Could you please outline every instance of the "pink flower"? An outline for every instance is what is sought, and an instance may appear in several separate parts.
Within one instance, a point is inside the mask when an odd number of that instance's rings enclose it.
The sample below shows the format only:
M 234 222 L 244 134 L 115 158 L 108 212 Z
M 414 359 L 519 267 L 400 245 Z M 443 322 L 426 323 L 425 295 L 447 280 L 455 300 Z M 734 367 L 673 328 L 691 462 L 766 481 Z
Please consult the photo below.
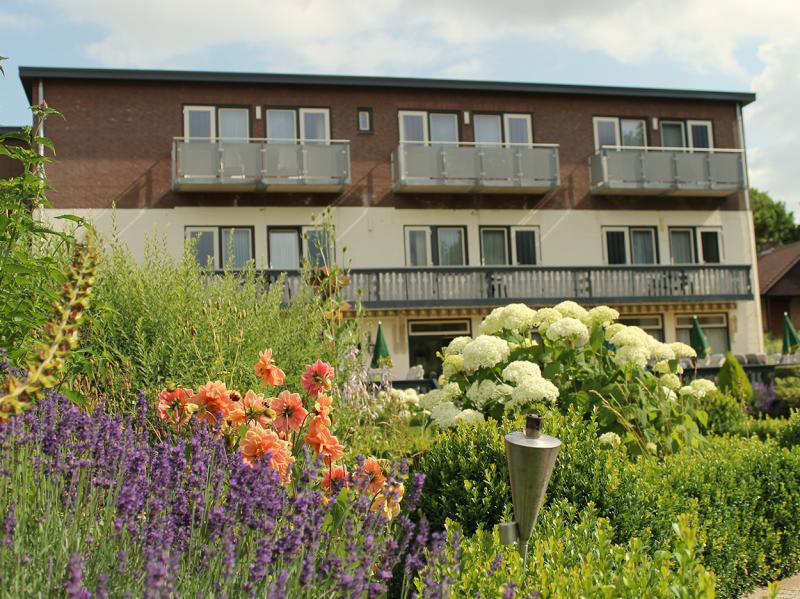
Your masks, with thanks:
M 190 412 L 185 409 L 187 404 L 192 398 L 194 392 L 190 389 L 178 387 L 173 390 L 164 389 L 160 392 L 157 405 L 157 415 L 163 421 L 174 426 L 179 427 L 187 422 L 191 416 Z
M 262 395 L 257 394 L 249 389 L 242 400 L 237 402 L 232 403 L 233 406 L 227 416 L 227 421 L 230 425 L 237 426 L 246 423 L 257 423 L 262 426 L 266 426 L 270 423 L 274 413 L 269 407 L 268 403 Z
M 284 390 L 277 397 L 273 399 L 270 406 L 276 414 L 274 424 L 275 429 L 280 432 L 286 433 L 290 431 L 296 432 L 299 431 L 308 413 L 304 407 L 301 398 L 298 394 Z
M 289 448 L 288 442 L 281 440 L 275 432 L 264 428 L 256 424 L 250 426 L 244 438 L 240 444 L 240 448 L 244 462 L 251 466 L 253 466 L 268 454 L 270 455 L 270 467 L 280 473 L 283 483 L 288 481 L 287 470 L 294 461 Z
M 306 392 L 311 396 L 316 396 L 330 391 L 335 372 L 333 367 L 329 364 L 318 359 L 314 364 L 308 365 L 305 372 L 302 376 L 302 385 Z
M 255 372 L 262 380 L 265 385 L 272 386 L 281 386 L 284 382 L 285 376 L 284 372 L 273 363 L 272 358 L 272 349 L 270 348 L 265 350 L 260 354 L 258 362 L 255 365 Z
M 211 425 L 215 424 L 219 419 L 224 418 L 233 407 L 230 397 L 230 391 L 227 390 L 224 382 L 218 380 L 213 382 L 210 381 L 198 389 L 198 392 L 191 398 L 190 403 L 195 405 L 197 417 Z
M 330 431 L 327 426 L 328 422 L 325 417 L 318 415 L 312 419 L 308 432 L 304 438 L 305 442 L 313 446 L 317 454 L 323 456 L 325 463 L 329 465 L 334 461 L 341 459 L 344 453 L 344 448 Z

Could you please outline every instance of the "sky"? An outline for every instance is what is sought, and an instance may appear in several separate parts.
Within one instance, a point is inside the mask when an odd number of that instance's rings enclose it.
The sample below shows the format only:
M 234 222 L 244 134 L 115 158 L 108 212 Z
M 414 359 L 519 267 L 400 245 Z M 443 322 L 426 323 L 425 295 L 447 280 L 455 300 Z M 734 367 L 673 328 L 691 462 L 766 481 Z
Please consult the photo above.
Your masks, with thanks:
M 800 85 L 800 0 L 621 0 L 189 0 L 0 0 L 0 55 L 7 56 L 5 78 L 0 80 L 0 125 L 28 124 L 30 119 L 16 67 L 21 66 L 189 69 L 256 72 L 438 77 L 530 82 L 611 85 L 756 92 L 757 101 L 744 109 L 751 185 L 767 191 L 800 216 L 800 188 L 794 181 L 800 161 L 800 119 L 797 114 Z

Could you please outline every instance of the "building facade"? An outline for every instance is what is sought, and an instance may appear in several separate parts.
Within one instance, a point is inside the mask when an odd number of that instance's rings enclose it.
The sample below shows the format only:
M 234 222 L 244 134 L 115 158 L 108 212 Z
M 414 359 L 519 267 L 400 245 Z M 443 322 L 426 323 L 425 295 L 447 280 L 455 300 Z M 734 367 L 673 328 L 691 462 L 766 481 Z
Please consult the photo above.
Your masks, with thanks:
M 479 321 L 492 307 L 518 301 L 539 307 L 570 298 L 588 306 L 605 303 L 618 307 L 624 319 L 666 340 L 687 340 L 691 315 L 698 315 L 714 351 L 761 352 L 762 342 L 741 108 L 754 100 L 753 94 L 439 80 L 186 72 L 21 68 L 20 77 L 32 104 L 45 99 L 66 116 L 48 121 L 46 135 L 53 140 L 59 157 L 50 168 L 52 215 L 68 212 L 91 218 L 100 229 L 111 232 L 113 214 L 119 239 L 141 256 L 148 235 L 164 235 L 170 252 L 180 256 L 187 238 L 194 240 L 202 264 L 238 267 L 251 258 L 264 270 L 294 272 L 305 257 L 315 262 L 339 259 L 345 247 L 351 271 L 349 297 L 361 296 L 372 329 L 382 320 L 398 377 L 403 379 L 412 365 L 435 369 L 435 352 L 454 335 L 476 334 Z M 314 215 L 331 206 L 334 239 L 315 224 Z M 290 275 L 287 295 L 298 281 Z

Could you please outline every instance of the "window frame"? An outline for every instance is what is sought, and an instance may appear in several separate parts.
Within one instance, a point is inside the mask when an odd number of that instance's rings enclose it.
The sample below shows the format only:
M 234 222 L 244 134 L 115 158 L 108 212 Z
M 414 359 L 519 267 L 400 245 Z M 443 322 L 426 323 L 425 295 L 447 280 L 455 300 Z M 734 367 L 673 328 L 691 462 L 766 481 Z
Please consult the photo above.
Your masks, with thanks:
M 473 134 L 473 142 L 476 146 L 491 147 L 503 147 L 505 144 L 505 138 L 503 113 L 481 112 L 474 112 L 471 117 Z M 483 117 L 492 118 L 497 120 L 500 138 L 498 142 L 478 142 L 475 135 L 477 129 L 476 124 L 477 119 Z
M 424 225 L 406 225 L 404 228 L 404 242 L 405 248 L 406 266 L 411 267 L 427 267 L 434 266 L 432 239 L 432 227 Z M 425 233 L 425 238 L 428 262 L 426 265 L 418 265 L 411 264 L 411 245 L 409 242 L 409 233 L 412 231 L 421 231 Z
M 458 230 L 461 235 L 462 264 L 454 265 L 444 265 L 447 267 L 452 267 L 465 266 L 469 264 L 469 260 L 467 252 L 467 227 L 458 225 L 443 225 L 441 226 L 436 226 L 432 232 L 432 244 L 435 240 L 436 255 L 435 258 L 436 266 L 441 266 L 439 239 L 439 231 L 444 230 Z
M 299 259 L 298 270 L 302 268 L 304 255 L 303 252 L 303 234 L 301 226 L 294 226 L 290 225 L 286 226 L 274 225 L 267 225 L 267 263 L 270 270 L 276 270 L 278 269 L 272 266 L 272 258 L 270 241 L 272 232 L 291 232 L 295 233 L 297 237 L 298 253 Z
M 524 225 L 520 226 L 511 226 L 509 236 L 511 247 L 511 264 L 515 266 L 521 266 L 518 261 L 518 251 L 516 239 L 516 231 L 532 231 L 534 234 L 534 243 L 535 261 L 533 265 L 523 265 L 526 266 L 539 266 L 543 264 L 541 249 L 541 239 L 539 227 L 531 225 Z
M 630 265 L 630 244 L 629 240 L 628 227 L 624 226 L 601 226 L 603 251 L 604 264 L 608 266 L 625 266 Z M 609 254 L 608 239 L 607 232 L 622 232 L 624 236 L 625 262 L 622 264 L 611 264 L 609 260 Z
M 658 320 L 658 327 L 642 327 L 641 324 L 635 324 L 632 326 L 637 326 L 646 332 L 653 331 L 658 331 L 662 341 L 665 339 L 664 319 L 662 314 L 621 314 L 616 322 L 623 324 L 628 324 L 624 321 L 632 322 L 630 321 L 638 321 L 649 318 L 654 318 Z
M 301 227 L 302 239 L 302 247 L 301 260 L 310 260 L 309 256 L 310 256 L 308 240 L 308 233 L 312 231 L 325 231 L 324 227 L 312 225 L 304 225 Z M 332 230 L 328 236 L 328 251 L 331 253 L 325 258 L 335 259 L 336 252 L 335 243 L 335 231 Z M 332 266 L 328 262 L 324 262 L 322 266 Z M 312 265 L 313 268 L 318 266 Z
M 373 114 L 373 109 L 370 107 L 357 107 L 356 114 L 356 125 L 358 133 L 363 134 L 370 134 L 374 133 Z M 361 128 L 361 114 L 364 113 L 367 115 L 368 123 L 369 127 L 366 129 Z
M 398 126 L 399 142 L 402 144 L 419 144 L 423 146 L 428 146 L 430 142 L 428 116 L 428 111 L 412 110 L 398 110 Z M 405 135 L 404 116 L 422 116 L 423 134 L 423 141 L 409 140 L 405 140 Z
M 205 141 L 211 143 L 217 142 L 217 107 L 214 105 L 183 105 L 183 140 L 188 142 L 193 139 L 189 134 L 190 129 L 189 122 L 189 114 L 191 111 L 204 112 L 210 114 L 210 138 L 193 138 L 199 141 Z
M 692 317 L 696 315 L 701 327 L 704 331 L 710 330 L 723 329 L 725 333 L 726 347 L 721 349 L 712 347 L 713 354 L 723 354 L 731 349 L 731 342 L 730 319 L 728 313 L 722 312 L 716 312 L 714 313 L 688 314 L 675 313 L 675 329 L 676 339 L 678 336 L 678 330 L 682 331 L 691 330 L 693 326 Z M 703 319 L 712 317 L 722 317 L 723 324 L 718 325 L 713 323 L 703 322 Z M 686 325 L 681 323 L 681 319 L 687 319 Z
M 213 241 L 212 246 L 214 250 L 213 263 L 213 270 L 220 270 L 220 232 L 218 226 L 187 225 L 184 228 L 184 245 L 191 240 L 191 233 L 205 233 L 210 232 L 213 237 Z M 199 266 L 202 268 L 206 268 L 208 264 Z
M 668 227 L 669 244 L 670 250 L 670 264 L 675 265 L 694 265 L 698 264 L 698 251 L 696 235 L 696 228 L 694 227 L 680 226 Z M 673 242 L 672 234 L 677 231 L 687 231 L 690 233 L 690 237 L 692 257 L 692 261 L 687 263 L 677 263 L 674 261 Z
M 251 132 L 251 114 L 249 106 L 233 105 L 220 105 L 216 107 L 216 140 L 223 143 L 241 143 L 242 141 L 246 142 L 250 140 Z M 222 111 L 245 112 L 246 132 L 246 138 L 223 138 L 221 135 L 221 115 Z
M 463 225 L 404 225 L 403 232 L 405 250 L 406 266 L 412 268 L 436 267 L 441 266 L 440 261 L 438 239 L 438 232 L 442 229 L 458 229 L 461 233 L 461 240 L 463 259 L 462 265 L 445 265 L 445 268 L 463 266 L 469 265 L 469 246 L 467 238 L 468 230 L 467 226 Z M 426 231 L 426 238 L 429 264 L 425 265 L 411 265 L 410 254 L 409 231 Z
M 428 141 L 426 145 L 431 146 L 458 147 L 461 142 L 460 114 L 458 111 L 442 110 L 431 110 L 429 111 L 424 111 L 426 115 Z M 434 141 L 431 135 L 432 129 L 431 124 L 431 116 L 444 116 L 451 117 L 454 121 L 455 125 L 456 141 Z
M 487 225 L 485 226 L 480 226 L 479 231 L 480 257 L 482 267 L 487 265 L 485 262 L 484 243 L 484 233 L 488 231 L 502 231 L 504 235 L 504 240 L 505 256 L 506 260 L 504 264 L 490 265 L 487 266 L 508 266 L 512 264 L 511 254 L 510 227 L 506 226 Z
M 472 336 L 472 321 L 468 318 L 432 318 L 430 319 L 409 319 L 407 322 L 407 335 L 410 337 L 453 336 Z M 444 328 L 437 331 L 414 332 L 411 325 L 417 323 L 429 323 L 433 324 L 438 323 L 466 323 L 466 332 L 462 331 L 448 330 Z
M 502 115 L 502 126 L 503 142 L 506 147 L 531 147 L 533 143 L 533 121 L 531 113 L 504 113 Z M 509 121 L 516 118 L 524 119 L 526 122 L 527 132 L 529 141 L 522 145 L 518 144 L 514 146 L 511 145 L 509 131 L 510 133 Z
M 248 230 L 250 234 L 250 247 L 251 255 L 248 261 L 252 259 L 255 263 L 255 227 L 251 225 L 218 225 L 219 233 L 219 268 L 224 270 L 227 260 L 225 255 L 226 249 L 225 247 L 223 231 L 227 229 L 238 230 L 236 229 Z M 240 268 L 233 268 L 230 270 L 243 270 Z
M 648 136 L 647 119 L 638 117 L 618 117 L 618 137 L 621 148 L 625 148 L 648 147 Z M 637 122 L 643 125 L 642 130 L 644 137 L 642 146 L 629 146 L 624 143 L 622 125 L 624 121 Z
M 601 147 L 617 148 L 626 148 L 649 147 L 647 118 L 636 116 L 593 116 L 593 124 L 594 144 L 595 152 L 603 148 Z M 642 146 L 628 146 L 623 143 L 622 132 L 622 121 L 629 121 L 643 123 L 644 142 Z M 610 145 L 600 146 L 599 141 L 598 124 L 602 122 L 611 122 L 614 126 L 615 132 L 616 144 Z
M 706 119 L 687 119 L 686 124 L 686 131 L 685 140 L 688 148 L 697 151 L 713 151 L 714 147 L 713 121 Z M 692 132 L 692 127 L 696 125 L 705 126 L 708 132 L 709 145 L 708 148 L 695 148 Z
M 651 266 L 661 264 L 658 231 L 657 226 L 643 225 L 611 225 L 611 226 L 601 226 L 602 236 L 604 265 L 609 266 Z M 632 231 L 647 231 L 651 234 L 651 238 L 653 242 L 654 256 L 654 262 L 650 264 L 635 264 L 633 261 L 633 240 Z M 609 259 L 607 232 L 621 232 L 624 234 L 625 259 L 625 264 L 610 264 Z
M 725 264 L 725 257 L 723 235 L 723 227 L 705 226 L 703 227 L 697 227 L 697 233 L 698 259 L 700 264 Z M 719 258 L 719 262 L 706 262 L 704 256 L 704 244 L 702 236 L 703 232 L 711 232 L 716 233 Z
M 688 149 L 687 141 L 686 124 L 683 120 L 673 119 L 659 119 L 659 133 L 662 147 L 684 150 Z M 680 125 L 681 128 L 682 146 L 678 147 L 674 146 L 665 146 L 664 141 L 663 124 L 672 125 Z
M 305 124 L 304 116 L 307 114 L 323 114 L 323 119 L 325 136 L 323 140 L 311 139 L 311 143 L 315 143 L 323 145 L 329 145 L 331 141 L 330 109 L 323 107 L 297 107 L 297 132 L 301 143 L 310 143 L 306 137 Z
M 659 264 L 657 227 L 639 226 L 630 226 L 627 233 L 629 245 L 629 260 L 628 264 L 632 266 L 640 266 L 655 265 Z M 633 234 L 636 231 L 645 231 L 649 233 L 652 241 L 654 262 L 650 263 L 638 263 L 634 262 L 634 257 Z
M 277 106 L 265 106 L 265 129 L 267 142 L 278 143 L 296 143 L 300 141 L 299 132 L 298 114 L 296 109 L 287 107 Z M 270 136 L 269 115 L 270 112 L 274 112 L 291 113 L 293 121 L 294 138 L 279 138 Z

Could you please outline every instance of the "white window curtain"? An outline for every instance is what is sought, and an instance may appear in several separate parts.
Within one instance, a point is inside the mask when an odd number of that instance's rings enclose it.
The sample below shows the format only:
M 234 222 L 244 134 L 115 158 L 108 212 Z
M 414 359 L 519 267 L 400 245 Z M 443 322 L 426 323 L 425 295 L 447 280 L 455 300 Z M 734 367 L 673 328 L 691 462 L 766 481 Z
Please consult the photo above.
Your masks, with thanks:
M 252 257 L 251 233 L 250 229 L 238 228 L 224 228 L 222 231 L 222 249 L 223 265 L 225 268 L 242 269 L 245 265 Z
M 484 265 L 504 265 L 508 264 L 507 255 L 507 247 L 506 234 L 505 230 L 499 229 L 482 230 L 483 258 Z
M 300 260 L 299 239 L 297 231 L 270 231 L 269 236 L 269 249 L 270 267 L 274 269 L 287 270 L 297 270 L 300 266 Z

